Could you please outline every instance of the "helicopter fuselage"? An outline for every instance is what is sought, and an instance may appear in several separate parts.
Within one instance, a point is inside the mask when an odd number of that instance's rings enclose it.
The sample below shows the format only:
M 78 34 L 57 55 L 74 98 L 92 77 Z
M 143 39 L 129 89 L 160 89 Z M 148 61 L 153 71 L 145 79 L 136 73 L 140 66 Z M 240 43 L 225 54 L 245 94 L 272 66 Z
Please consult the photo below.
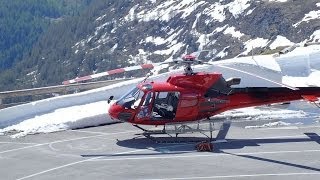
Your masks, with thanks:
M 283 87 L 272 87 L 274 88 L 261 87 L 232 88 L 228 82 L 218 73 L 195 73 L 191 75 L 179 74 L 170 76 L 166 82 L 145 82 L 139 84 L 133 89 L 114 103 L 109 109 L 109 115 L 114 119 L 135 124 L 152 125 L 164 125 L 168 123 L 195 121 L 205 119 L 228 110 L 274 103 L 286 102 L 301 99 L 306 95 L 320 97 L 320 88 L 314 87 L 305 87 L 298 90 L 293 90 Z

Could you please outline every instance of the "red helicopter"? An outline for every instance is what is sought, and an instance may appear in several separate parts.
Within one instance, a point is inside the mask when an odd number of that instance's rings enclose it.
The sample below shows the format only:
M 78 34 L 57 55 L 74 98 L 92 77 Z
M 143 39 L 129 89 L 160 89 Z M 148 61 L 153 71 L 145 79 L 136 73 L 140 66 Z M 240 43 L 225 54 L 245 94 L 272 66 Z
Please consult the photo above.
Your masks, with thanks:
M 221 73 L 211 73 L 193 72 L 192 65 L 198 64 L 209 64 L 199 60 L 193 55 L 185 55 L 182 59 L 172 61 L 176 64 L 185 64 L 184 73 L 171 75 L 165 82 L 149 82 L 143 81 L 109 107 L 109 114 L 111 118 L 136 125 L 164 125 L 174 123 L 181 123 L 204 120 L 225 111 L 240 108 L 292 101 L 302 99 L 307 100 L 315 104 L 319 107 L 318 100 L 320 96 L 320 87 L 301 87 L 297 88 L 288 86 L 253 74 L 229 67 L 220 65 L 215 65 L 220 67 L 242 72 L 280 85 L 285 87 L 251 87 L 239 88 L 231 86 L 240 84 L 241 78 L 232 78 L 225 80 Z M 130 70 L 134 69 L 153 68 L 154 66 L 149 64 L 135 68 L 129 68 Z M 125 68 L 103 73 L 104 75 L 117 72 L 125 72 Z M 73 83 L 84 79 L 78 78 L 67 82 Z M 93 77 L 86 76 L 85 80 Z M 111 95 L 109 102 L 114 98 Z M 96 75 L 99 77 L 103 75 Z
M 221 74 L 217 73 L 195 73 L 190 66 L 193 64 L 203 64 L 192 55 L 185 55 L 180 63 L 185 63 L 185 73 L 172 75 L 164 82 L 143 82 L 139 84 L 133 89 L 115 102 L 109 109 L 109 115 L 114 119 L 134 124 L 151 125 L 165 125 L 168 123 L 173 123 L 193 121 L 198 121 L 204 119 L 208 119 L 213 116 L 228 110 L 247 107 L 276 103 L 286 102 L 301 99 L 305 99 L 311 102 L 317 102 L 320 95 L 320 87 L 304 87 L 296 88 L 288 86 L 284 87 L 257 87 L 235 88 L 231 86 L 240 84 L 241 78 L 233 78 L 225 80 Z M 222 67 L 237 70 L 229 67 L 224 66 Z M 283 86 L 283 84 L 272 81 Z

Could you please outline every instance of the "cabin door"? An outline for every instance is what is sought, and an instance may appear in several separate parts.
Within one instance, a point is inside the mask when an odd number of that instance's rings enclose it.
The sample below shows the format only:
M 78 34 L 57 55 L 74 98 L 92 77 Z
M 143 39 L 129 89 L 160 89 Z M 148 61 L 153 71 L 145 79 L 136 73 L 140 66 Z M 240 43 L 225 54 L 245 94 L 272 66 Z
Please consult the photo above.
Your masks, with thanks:
M 178 92 L 155 92 L 155 99 L 153 104 L 152 113 L 152 119 L 157 120 L 172 120 L 175 118 L 177 109 L 178 106 L 180 93 Z

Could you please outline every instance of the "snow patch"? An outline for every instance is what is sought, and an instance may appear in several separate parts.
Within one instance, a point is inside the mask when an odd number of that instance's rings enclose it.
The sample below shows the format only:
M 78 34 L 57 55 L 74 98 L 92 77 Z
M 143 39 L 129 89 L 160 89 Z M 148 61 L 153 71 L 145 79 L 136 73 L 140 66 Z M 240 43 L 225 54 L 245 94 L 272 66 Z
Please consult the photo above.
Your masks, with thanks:
M 5 132 L 19 132 L 11 136 L 14 138 L 24 136 L 28 134 L 42 133 L 46 133 L 59 131 L 76 128 L 87 127 L 87 126 L 111 123 L 112 121 L 108 116 L 107 112 L 106 112 L 109 107 L 107 101 L 101 101 L 99 102 L 91 103 L 86 105 L 72 106 L 67 108 L 63 108 L 57 109 L 52 112 L 42 115 L 38 115 L 32 118 L 26 119 L 22 122 L 16 125 L 10 126 L 0 131 Z
M 228 4 L 228 8 L 230 13 L 232 13 L 232 15 L 236 18 L 241 14 L 249 7 L 250 7 L 251 4 L 249 2 L 252 0 L 234 0 L 234 1 Z
M 180 48 L 184 46 L 184 44 L 182 43 L 177 43 L 175 44 L 169 48 L 165 50 L 158 50 L 153 53 L 155 54 L 164 55 L 168 55 L 173 54 L 179 50 Z
M 279 119 L 298 118 L 302 118 L 306 116 L 306 113 L 302 111 L 285 110 L 281 109 L 270 109 L 266 108 L 266 109 L 261 108 L 261 109 L 253 107 L 248 107 L 250 108 L 244 108 L 233 110 L 227 111 L 218 115 L 214 116 L 216 118 L 234 119 L 249 120 L 268 120 Z
M 228 46 L 226 47 L 215 56 L 218 57 L 222 58 L 228 55 L 228 51 L 225 51 L 230 47 Z
M 236 32 L 235 27 L 229 27 L 226 29 L 225 30 L 223 33 L 225 34 L 229 34 L 233 36 L 231 37 L 234 37 L 240 39 L 244 34 L 239 31 L 237 31 Z
M 152 37 L 150 36 L 145 39 L 146 43 L 150 43 L 149 42 L 154 44 L 157 45 L 161 45 L 166 43 L 167 42 L 164 38 L 160 37 Z
M 320 38 L 320 30 L 318 30 L 314 31 L 314 32 L 310 37 L 310 38 L 312 41 L 313 42 L 319 42 Z
M 197 39 L 197 43 L 199 43 L 198 51 L 199 49 L 199 51 L 203 50 L 205 46 L 209 43 L 209 38 L 207 34 L 201 34 L 198 40 Z
M 181 18 L 185 18 L 187 17 L 200 6 L 206 3 L 205 1 L 200 1 L 194 4 L 190 4 L 192 5 L 189 4 L 194 2 L 191 1 L 184 0 L 179 4 L 181 8 L 185 7 L 184 8 L 182 11 L 183 13 L 181 17 Z M 185 1 L 185 2 L 185 4 L 180 4 L 183 2 L 184 2 Z M 187 5 L 186 3 L 187 1 L 188 3 Z
M 251 9 L 247 11 L 246 15 L 249 15 L 253 13 L 251 12 L 253 12 L 255 8 L 253 9 Z
M 240 54 L 243 55 L 248 55 L 248 53 L 252 51 L 254 48 L 265 47 L 269 42 L 269 40 L 267 39 L 259 38 L 255 38 L 257 39 L 249 40 L 243 44 L 245 44 L 245 49 L 247 50 Z
M 136 10 L 139 5 L 138 3 L 137 5 L 133 6 L 129 11 L 127 15 L 128 16 L 126 16 L 123 18 L 127 21 L 131 21 L 135 20 L 136 12 Z
M 320 10 L 316 11 L 311 11 L 307 14 L 305 14 L 304 18 L 300 21 L 293 25 L 293 27 L 297 27 L 298 26 L 303 22 L 307 22 L 314 19 L 319 19 L 320 17 Z
M 36 70 L 31 72 L 25 75 L 29 76 L 34 75 L 35 75 L 37 71 Z
M 165 21 L 167 22 L 177 14 L 182 13 L 181 18 L 184 18 L 190 16 L 190 14 L 200 6 L 206 3 L 205 1 L 197 1 L 199 2 L 187 0 L 178 1 L 172 0 L 168 0 L 158 6 L 155 6 L 155 8 L 149 9 L 145 9 L 140 12 L 137 13 L 137 17 L 139 18 L 139 21 L 147 21 L 156 20 Z
M 107 16 L 107 14 L 105 14 L 101 16 L 96 19 L 95 21 L 99 21 L 103 19 L 103 18 Z
M 269 0 L 269 2 L 283 2 L 281 3 L 286 2 L 287 2 L 287 0 Z
M 312 72 L 308 77 L 298 77 L 284 76 L 282 80 L 282 82 L 288 85 L 296 87 L 306 87 L 313 86 L 320 87 L 320 71 L 314 71 L 316 72 Z
M 226 29 L 226 27 L 229 25 L 224 25 L 226 26 L 216 28 L 214 31 L 214 33 L 221 32 Z
M 204 9 L 203 13 L 209 16 L 213 19 L 217 21 L 222 22 L 226 19 L 226 10 L 227 10 L 236 18 L 238 18 L 240 14 L 242 14 L 251 4 L 250 5 L 251 0 L 235 0 L 225 5 L 224 5 L 221 3 L 222 1 L 217 2 Z
M 204 9 L 203 13 L 209 16 L 213 19 L 219 22 L 223 22 L 226 18 L 224 9 L 226 8 L 220 3 L 216 2 L 218 3 L 213 4 L 208 7 Z
M 291 124 L 293 123 L 288 123 L 281 121 L 277 121 L 279 122 L 272 122 L 265 124 L 264 124 L 260 126 L 256 125 L 258 126 L 247 126 L 244 128 L 248 129 L 263 128 L 278 127 L 288 126 L 295 125 L 300 125 L 303 123 L 297 123 Z
M 117 43 L 108 51 L 111 53 L 113 53 L 116 48 L 118 47 L 118 43 Z
M 320 71 L 317 71 L 313 72 L 308 76 L 307 83 L 308 86 L 315 86 L 320 87 Z
M 320 52 L 320 45 L 312 45 L 305 47 L 302 45 L 297 45 L 297 47 L 293 50 L 292 51 L 287 53 L 280 56 L 280 58 L 282 57 L 286 57 L 290 58 L 291 57 L 308 56 L 314 54 L 318 55 Z M 320 36 L 320 30 L 316 32 L 319 33 Z M 315 36 L 317 36 L 316 34 Z
M 285 37 L 278 35 L 276 39 L 272 42 L 273 43 L 269 45 L 270 49 L 276 49 L 277 47 L 284 46 L 291 46 L 295 44 L 289 40 Z
M 194 22 L 192 26 L 192 29 L 196 30 L 197 25 L 199 17 L 201 16 L 201 14 L 197 14 L 196 16 L 196 20 Z

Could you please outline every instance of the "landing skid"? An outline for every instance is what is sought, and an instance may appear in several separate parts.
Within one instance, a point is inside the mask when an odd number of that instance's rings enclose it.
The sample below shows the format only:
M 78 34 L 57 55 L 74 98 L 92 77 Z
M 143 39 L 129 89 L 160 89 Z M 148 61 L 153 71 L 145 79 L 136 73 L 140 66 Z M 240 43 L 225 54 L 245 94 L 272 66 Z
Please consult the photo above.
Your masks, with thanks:
M 135 135 L 141 135 L 157 143 L 196 143 L 205 141 L 208 142 L 217 141 L 221 141 L 225 140 L 226 135 L 230 127 L 231 122 L 223 122 L 223 123 L 219 128 L 215 128 L 213 121 L 210 120 L 206 122 L 208 126 L 209 127 L 205 128 L 201 127 L 201 123 L 199 122 L 196 124 L 193 123 L 189 124 L 176 124 L 178 123 L 172 124 L 166 124 L 162 130 L 148 130 L 141 127 L 137 125 L 132 125 L 143 131 L 143 133 L 137 134 Z M 199 133 L 203 135 L 202 137 L 186 136 L 177 137 L 181 134 L 193 134 L 195 133 Z M 219 130 L 219 132 L 215 138 L 213 138 L 213 131 L 217 131 L 215 130 Z M 169 128 L 171 125 L 173 128 Z M 209 132 L 209 135 L 205 134 Z

